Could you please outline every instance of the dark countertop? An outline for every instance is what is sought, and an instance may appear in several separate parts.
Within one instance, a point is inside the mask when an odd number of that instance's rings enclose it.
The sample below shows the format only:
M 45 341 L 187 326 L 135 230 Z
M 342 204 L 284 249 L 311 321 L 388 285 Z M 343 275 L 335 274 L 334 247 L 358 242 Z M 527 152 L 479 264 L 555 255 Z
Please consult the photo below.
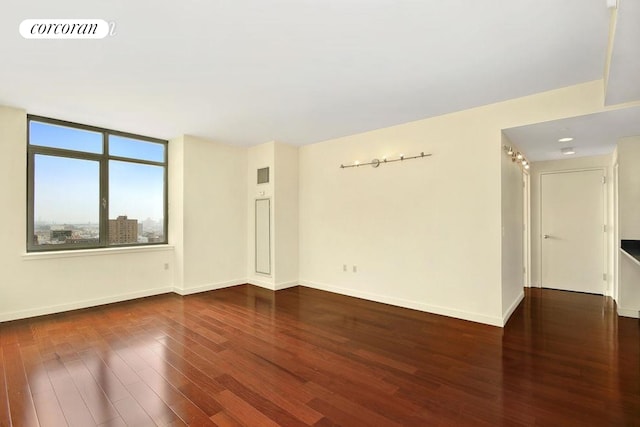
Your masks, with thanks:
M 634 258 L 640 262 L 640 240 L 621 240 L 621 249 Z

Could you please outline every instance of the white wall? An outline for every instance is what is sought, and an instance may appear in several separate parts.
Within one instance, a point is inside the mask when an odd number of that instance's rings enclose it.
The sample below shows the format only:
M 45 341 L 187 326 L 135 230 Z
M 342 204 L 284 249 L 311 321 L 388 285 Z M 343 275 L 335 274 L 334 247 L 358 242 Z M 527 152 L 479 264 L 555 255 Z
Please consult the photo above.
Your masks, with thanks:
M 613 236 L 613 230 L 612 206 L 613 200 L 611 192 L 613 179 L 611 171 L 612 155 L 582 157 L 532 163 L 531 169 L 531 266 L 532 286 L 540 287 L 540 255 L 541 248 L 540 213 L 540 187 L 541 177 L 543 173 L 602 168 L 607 178 L 607 193 L 605 200 L 607 207 L 607 215 L 606 222 L 608 231 L 607 244 L 607 253 L 612 252 Z M 607 257 L 607 295 L 613 295 L 613 257 Z
M 620 235 L 621 239 L 627 239 L 640 240 L 640 136 L 621 139 L 618 143 L 619 187 L 619 219 Z
M 247 243 L 248 262 L 247 267 L 249 283 L 275 290 L 298 285 L 298 211 L 299 207 L 298 196 L 298 147 L 272 141 L 248 148 L 248 167 L 247 172 L 248 180 L 248 219 L 247 226 L 248 230 Z M 271 275 L 255 273 L 255 201 L 259 198 L 269 198 L 271 202 Z M 266 184 L 257 184 L 257 168 L 270 167 L 270 182 Z
M 510 307 L 515 301 L 503 301 L 502 284 L 502 182 L 501 163 L 503 159 L 501 129 L 532 123 L 591 113 L 602 109 L 603 83 L 599 81 L 365 133 L 300 147 L 300 280 L 306 285 L 393 304 L 498 325 L 504 324 L 503 307 Z M 340 169 L 339 164 L 405 154 L 416 154 L 422 151 L 433 153 L 433 157 L 381 166 Z M 342 264 L 349 264 L 349 272 L 343 272 Z M 357 264 L 358 273 L 350 271 Z
M 178 289 L 184 289 L 184 214 L 185 210 L 184 206 L 184 151 L 185 137 L 181 136 L 168 141 L 168 148 L 168 243 L 174 246 L 174 263 L 171 267 L 174 287 Z
M 256 285 L 265 287 L 273 290 L 275 285 L 274 272 L 274 223 L 275 225 L 274 214 L 275 199 L 274 188 L 275 142 L 269 142 L 248 148 L 247 169 L 247 184 L 245 193 L 247 198 L 247 226 L 246 251 L 247 255 L 246 276 L 249 282 Z M 266 274 L 256 273 L 255 254 L 255 200 L 269 198 L 271 201 L 271 274 Z M 269 167 L 269 183 L 263 184 L 257 184 L 257 169 Z
M 238 195 L 245 194 L 247 186 L 247 149 L 219 144 L 188 136 L 172 139 L 169 144 L 169 245 L 138 248 L 120 248 L 52 253 L 25 254 L 26 228 L 26 182 L 18 186 L 12 177 L 26 177 L 26 111 L 0 106 L 0 139 L 3 149 L 0 165 L 5 173 L 5 179 L 1 184 L 3 200 L 15 209 L 5 209 L 0 212 L 0 218 L 5 226 L 5 243 L 0 250 L 0 266 L 8 274 L 0 286 L 0 321 L 62 311 L 173 291 L 185 294 L 246 282 L 246 199 Z
M 0 320 L 170 291 L 188 293 L 246 281 L 273 288 L 295 282 L 297 264 L 303 284 L 346 294 L 495 325 L 503 325 L 506 311 L 518 301 L 513 271 L 503 271 L 503 252 L 515 246 L 517 237 L 502 240 L 502 224 L 512 228 L 516 210 L 508 207 L 513 196 L 510 168 L 505 170 L 500 129 L 596 112 L 602 109 L 602 81 L 598 81 L 311 145 L 296 150 L 270 143 L 247 149 L 231 148 L 185 136 L 169 142 L 170 242 L 174 246 L 137 249 L 77 252 L 67 257 L 25 255 L 26 187 L 6 178 L 0 186 L 8 206 L 17 208 L 1 214 L 8 242 L 0 249 L 0 262 L 9 274 L 1 289 Z M 274 272 L 269 278 L 254 273 L 254 202 L 260 191 L 273 200 L 272 229 L 282 246 L 273 238 Z M 0 142 L 6 146 L 1 163 L 8 177 L 25 176 L 25 111 L 3 108 L 0 113 Z M 338 165 L 356 160 L 368 161 L 375 157 L 417 154 L 422 151 L 433 153 L 432 157 L 370 168 L 339 169 Z M 273 182 L 260 187 L 255 184 L 257 167 L 271 166 Z M 299 263 L 295 263 L 295 233 L 299 233 Z M 296 190 L 298 197 L 298 228 L 296 232 Z M 295 151 L 299 151 L 299 165 L 295 165 Z M 277 171 L 279 161 L 284 170 Z
M 247 230 L 246 224 L 247 206 L 246 199 L 240 195 L 245 193 L 247 186 L 247 164 L 246 149 L 222 144 L 189 136 L 183 136 L 184 157 L 182 198 L 183 208 L 182 222 L 183 234 L 183 256 L 184 272 L 183 281 L 175 284 L 185 293 L 189 293 L 245 283 L 246 275 L 246 242 Z
M 299 198 L 298 147 L 288 145 L 277 142 L 274 146 L 274 168 L 273 172 L 275 185 L 274 226 L 275 237 L 274 241 L 275 249 L 275 290 L 298 285 L 299 241 L 298 227 L 299 223 Z
M 626 253 L 622 253 L 619 260 L 620 266 L 620 278 L 619 297 L 617 307 L 617 311 L 620 316 L 639 318 L 640 314 L 640 265 L 637 260 L 631 259 Z
M 503 151 L 501 158 L 501 183 L 502 253 L 501 263 L 502 269 L 502 313 L 503 319 L 507 320 L 524 297 L 524 255 L 523 230 L 524 220 L 523 203 L 524 193 L 522 168 Z M 519 149 L 503 133 L 502 138 L 502 146 L 510 146 L 517 152 Z
M 619 234 L 620 239 L 640 240 L 640 175 L 639 171 L 640 157 L 640 136 L 621 139 L 617 144 L 618 165 L 618 202 Z M 624 255 L 619 257 L 619 268 L 618 313 L 625 316 L 634 317 L 639 317 L 640 305 L 640 265 Z
M 166 262 L 172 269 L 174 258 L 173 247 L 164 247 L 78 251 L 68 251 L 64 253 L 32 254 L 26 255 L 26 207 L 27 203 L 26 186 L 26 112 L 19 109 L 0 107 L 0 142 L 3 154 L 0 158 L 0 168 L 3 172 L 3 178 L 0 182 L 0 193 L 5 207 L 0 210 L 0 221 L 3 225 L 3 243 L 0 247 L 0 267 L 5 274 L 0 284 L 0 321 L 8 320 L 90 306 L 171 291 L 173 282 L 172 271 L 163 269 Z

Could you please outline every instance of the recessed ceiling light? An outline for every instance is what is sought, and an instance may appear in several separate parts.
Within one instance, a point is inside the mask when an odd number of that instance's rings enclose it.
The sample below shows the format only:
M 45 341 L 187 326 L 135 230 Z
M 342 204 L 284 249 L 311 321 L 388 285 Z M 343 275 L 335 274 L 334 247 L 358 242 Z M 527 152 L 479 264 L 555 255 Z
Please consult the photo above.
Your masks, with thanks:
M 574 138 L 570 137 L 564 137 L 559 139 L 558 138 L 558 142 L 568 142 L 573 141 Z
M 570 155 L 575 154 L 575 151 L 573 147 L 566 147 L 568 148 L 563 148 L 561 151 L 563 155 Z

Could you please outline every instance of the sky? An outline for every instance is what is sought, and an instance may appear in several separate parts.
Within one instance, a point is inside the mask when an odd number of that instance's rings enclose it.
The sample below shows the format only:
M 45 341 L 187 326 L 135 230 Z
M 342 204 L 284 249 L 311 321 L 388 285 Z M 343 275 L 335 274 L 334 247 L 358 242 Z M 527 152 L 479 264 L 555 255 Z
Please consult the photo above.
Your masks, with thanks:
M 99 162 L 95 160 L 69 158 L 38 154 L 35 158 L 35 200 L 34 205 L 36 222 L 79 224 L 98 223 L 100 206 L 99 193 Z M 163 218 L 164 206 L 163 202 L 164 168 L 158 166 L 134 163 L 118 160 L 109 160 L 109 218 L 125 215 L 132 219 L 144 220 L 148 218 L 158 221 Z M 100 155 L 103 151 L 101 133 L 38 122 L 30 121 L 30 144 L 49 147 L 70 149 Z M 165 145 L 111 135 L 109 139 L 109 154 L 114 156 L 155 161 L 163 161 Z

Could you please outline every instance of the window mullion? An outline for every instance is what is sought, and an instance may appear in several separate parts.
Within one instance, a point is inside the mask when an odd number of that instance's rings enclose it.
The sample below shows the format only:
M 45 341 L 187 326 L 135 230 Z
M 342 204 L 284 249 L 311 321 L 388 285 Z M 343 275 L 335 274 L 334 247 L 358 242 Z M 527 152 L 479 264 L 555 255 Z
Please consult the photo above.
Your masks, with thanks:
M 108 246 L 109 221 L 108 223 L 109 215 L 109 190 L 108 185 L 109 181 L 108 146 L 108 134 L 103 131 L 103 155 L 100 164 L 100 242 L 101 246 Z
M 35 171 L 34 165 L 35 159 L 35 154 L 32 152 L 28 152 L 27 157 L 28 166 L 27 187 L 28 196 L 27 205 L 28 222 L 27 227 L 27 248 L 30 249 L 34 247 L 35 225 L 34 193 Z

